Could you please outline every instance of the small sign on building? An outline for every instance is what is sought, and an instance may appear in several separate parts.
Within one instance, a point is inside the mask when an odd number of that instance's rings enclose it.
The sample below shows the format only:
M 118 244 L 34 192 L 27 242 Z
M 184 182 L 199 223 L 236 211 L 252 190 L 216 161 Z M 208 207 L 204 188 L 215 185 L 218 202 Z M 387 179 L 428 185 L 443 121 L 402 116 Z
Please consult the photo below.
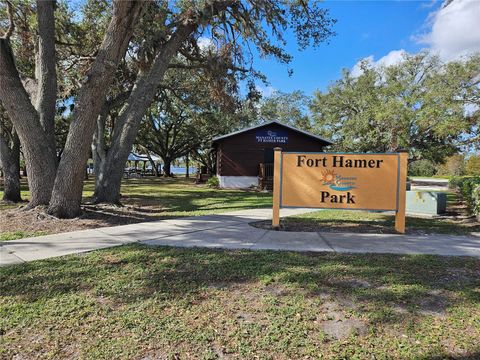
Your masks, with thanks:
M 262 129 L 264 130 L 258 130 L 255 135 L 256 141 L 258 143 L 281 144 L 286 144 L 288 141 L 288 134 L 286 131 L 272 130 L 268 130 Z
M 352 153 L 308 153 L 282 152 L 280 148 L 275 148 L 274 184 L 273 203 L 273 215 L 272 226 L 277 229 L 279 225 L 279 208 L 284 207 L 301 207 L 335 209 L 377 210 L 386 211 L 395 211 L 395 229 L 401 233 L 405 233 L 405 206 L 406 190 L 407 152 L 374 154 Z

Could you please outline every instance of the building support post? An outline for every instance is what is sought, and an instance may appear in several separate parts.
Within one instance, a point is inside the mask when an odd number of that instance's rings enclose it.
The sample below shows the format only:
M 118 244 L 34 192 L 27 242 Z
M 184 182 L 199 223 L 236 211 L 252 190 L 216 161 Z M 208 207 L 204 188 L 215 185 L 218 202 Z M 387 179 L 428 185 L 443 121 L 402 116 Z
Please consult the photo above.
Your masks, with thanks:
M 280 186 L 282 173 L 281 175 L 281 167 L 282 149 L 277 146 L 274 150 L 274 166 L 273 189 L 273 209 L 272 224 L 272 228 L 278 230 L 280 225 L 279 223 L 280 221 L 279 214 L 280 216 L 280 199 L 281 191 Z
M 406 188 L 407 172 L 408 152 L 402 149 L 399 153 L 399 163 L 398 186 L 398 206 L 397 210 L 395 214 L 395 229 L 398 233 L 405 234 L 405 223 L 406 201 Z

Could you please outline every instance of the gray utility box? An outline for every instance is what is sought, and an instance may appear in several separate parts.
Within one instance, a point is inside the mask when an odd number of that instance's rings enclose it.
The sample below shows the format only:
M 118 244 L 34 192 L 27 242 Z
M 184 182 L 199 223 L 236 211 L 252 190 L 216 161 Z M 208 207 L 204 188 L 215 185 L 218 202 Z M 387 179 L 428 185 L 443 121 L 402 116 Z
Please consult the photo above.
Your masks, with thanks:
M 442 214 L 446 212 L 447 197 L 446 193 L 429 191 L 406 191 L 406 212 L 411 213 L 431 215 L 437 215 Z

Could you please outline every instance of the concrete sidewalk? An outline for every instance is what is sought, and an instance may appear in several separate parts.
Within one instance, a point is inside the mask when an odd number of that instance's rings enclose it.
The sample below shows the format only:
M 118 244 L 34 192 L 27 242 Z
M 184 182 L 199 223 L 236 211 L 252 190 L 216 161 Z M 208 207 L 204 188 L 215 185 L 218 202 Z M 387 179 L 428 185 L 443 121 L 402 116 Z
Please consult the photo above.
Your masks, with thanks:
M 201 247 L 235 249 L 260 249 L 306 251 L 319 251 L 354 253 L 434 254 L 441 255 L 473 256 L 480 257 L 480 237 L 444 235 L 403 235 L 381 234 L 287 232 L 265 230 L 252 227 L 248 223 L 271 218 L 271 209 L 253 209 L 206 216 L 190 217 L 79 231 L 8 241 L 0 243 L 0 266 L 78 253 L 138 242 L 146 245 L 157 246 Z M 282 209 L 281 216 L 287 216 L 309 212 L 311 209 Z

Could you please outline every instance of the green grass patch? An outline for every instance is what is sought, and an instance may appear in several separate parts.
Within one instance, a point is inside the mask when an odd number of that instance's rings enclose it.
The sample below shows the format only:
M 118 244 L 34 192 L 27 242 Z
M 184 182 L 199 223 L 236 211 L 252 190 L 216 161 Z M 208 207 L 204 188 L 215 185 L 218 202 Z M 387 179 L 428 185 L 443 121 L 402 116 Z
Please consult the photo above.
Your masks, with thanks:
M 343 231 L 347 232 L 352 231 L 361 232 L 394 232 L 394 215 L 377 212 L 346 210 L 322 210 L 314 212 L 290 217 L 282 219 L 281 225 L 288 230 L 295 231 Z M 406 223 L 407 233 L 431 233 L 446 234 L 467 235 L 471 232 L 480 232 L 480 225 L 478 222 L 470 223 L 464 223 L 442 218 L 427 218 L 411 217 L 407 216 Z
M 194 216 L 211 214 L 244 209 L 267 207 L 272 207 L 272 197 L 270 193 L 240 190 L 214 189 L 208 187 L 204 184 L 194 185 L 194 179 L 145 177 L 146 178 L 123 179 L 121 191 L 122 196 L 121 200 L 123 204 L 138 207 L 149 207 L 148 216 L 176 217 L 181 216 Z M 84 181 L 83 201 L 87 203 L 91 200 L 94 190 L 94 179 Z M 28 187 L 25 179 L 22 179 L 22 199 L 29 199 Z M 0 198 L 3 194 L 0 185 Z
M 44 231 L 35 231 L 31 232 L 21 231 L 15 231 L 13 232 L 4 232 L 0 233 L 0 241 L 16 240 L 17 239 L 32 237 L 45 235 L 48 233 Z
M 394 225 L 395 219 L 392 213 L 379 212 L 355 210 L 322 210 L 313 212 L 285 218 L 281 220 L 281 226 L 284 230 L 291 231 L 326 231 L 392 233 L 394 232 Z M 426 218 L 406 216 L 406 225 L 407 233 L 420 234 L 443 234 L 468 235 L 474 232 L 480 232 L 480 224 L 472 219 L 472 221 L 463 222 L 452 218 L 441 217 L 431 218 Z M 447 192 L 447 211 L 458 205 L 459 201 L 456 192 Z M 269 227 L 268 223 L 258 223 L 258 227 Z
M 173 179 L 151 178 L 149 179 L 134 179 L 126 180 L 122 187 L 122 200 L 127 204 L 142 204 L 149 205 L 153 204 L 160 208 L 159 214 L 163 216 L 194 216 L 218 213 L 230 211 L 254 208 L 272 207 L 272 197 L 270 193 L 265 193 L 253 191 L 222 189 L 213 189 L 208 187 L 204 184 L 200 185 L 193 184 L 193 180 L 181 178 Z M 85 192 L 87 196 L 90 190 L 90 186 L 85 186 Z M 93 187 L 90 192 L 93 194 Z
M 288 359 L 313 358 L 340 359 L 407 359 L 478 358 L 480 354 L 480 259 L 424 256 L 321 254 L 261 251 L 217 251 L 201 249 L 150 248 L 139 245 L 131 245 L 80 255 L 63 257 L 0 268 L 0 306 L 1 358 L 37 358 L 129 359 L 134 358 L 199 359 L 234 358 Z

